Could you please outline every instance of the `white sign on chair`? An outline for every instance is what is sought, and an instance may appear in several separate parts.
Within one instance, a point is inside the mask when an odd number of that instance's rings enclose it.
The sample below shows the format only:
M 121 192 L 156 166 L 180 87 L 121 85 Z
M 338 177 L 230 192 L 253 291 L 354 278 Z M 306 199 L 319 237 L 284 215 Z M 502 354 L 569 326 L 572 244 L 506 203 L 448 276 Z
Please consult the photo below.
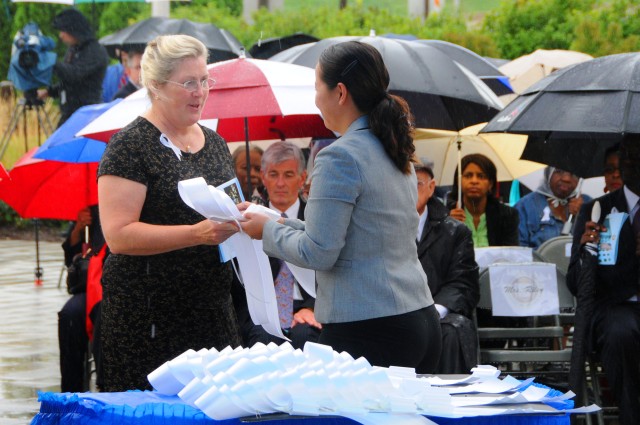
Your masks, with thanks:
M 492 312 L 494 316 L 538 316 L 559 314 L 559 303 L 556 265 L 548 263 L 506 263 L 504 264 L 494 264 L 489 267 L 491 291 Z

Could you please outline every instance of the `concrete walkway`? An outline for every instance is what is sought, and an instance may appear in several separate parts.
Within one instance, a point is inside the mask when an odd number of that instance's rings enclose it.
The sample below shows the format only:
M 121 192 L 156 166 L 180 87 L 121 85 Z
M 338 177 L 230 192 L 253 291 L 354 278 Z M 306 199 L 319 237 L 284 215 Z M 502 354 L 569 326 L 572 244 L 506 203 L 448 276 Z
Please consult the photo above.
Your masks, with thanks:
M 63 252 L 59 242 L 40 242 L 40 259 L 43 270 L 43 284 L 39 286 L 34 285 L 34 269 L 36 265 L 34 241 L 9 240 L 0 240 L 0 423 L 4 425 L 28 424 L 40 408 L 37 398 L 37 391 L 60 391 L 59 354 L 57 335 L 57 313 L 69 297 L 65 283 L 58 289 L 58 281 L 63 262 Z

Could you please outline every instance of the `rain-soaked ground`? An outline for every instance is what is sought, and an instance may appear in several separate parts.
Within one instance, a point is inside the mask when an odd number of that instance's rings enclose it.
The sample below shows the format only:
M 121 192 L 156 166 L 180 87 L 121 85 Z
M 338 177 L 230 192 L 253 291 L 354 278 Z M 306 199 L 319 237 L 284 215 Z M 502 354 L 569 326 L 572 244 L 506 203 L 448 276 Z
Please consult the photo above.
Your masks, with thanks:
M 7 425 L 28 424 L 38 411 L 37 391 L 60 391 L 59 354 L 57 336 L 57 313 L 69 297 L 64 284 L 58 289 L 58 281 L 63 261 L 63 253 L 59 242 L 40 242 L 40 257 L 43 270 L 43 285 L 39 286 L 34 285 L 35 251 L 34 241 L 14 240 L 0 240 L 0 424 Z

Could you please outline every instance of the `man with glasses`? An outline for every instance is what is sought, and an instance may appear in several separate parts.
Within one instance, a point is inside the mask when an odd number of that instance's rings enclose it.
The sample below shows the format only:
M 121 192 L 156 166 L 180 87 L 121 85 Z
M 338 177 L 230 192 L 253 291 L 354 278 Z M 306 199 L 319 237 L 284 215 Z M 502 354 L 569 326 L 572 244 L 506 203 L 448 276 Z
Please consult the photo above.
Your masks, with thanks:
M 297 218 L 303 220 L 306 203 L 300 194 L 306 179 L 305 157 L 301 149 L 290 142 L 281 141 L 273 144 L 263 152 L 261 166 L 261 177 L 265 190 L 259 202 L 286 217 Z M 268 257 L 273 275 L 281 327 L 285 335 L 289 337 L 294 348 L 302 349 L 307 341 L 316 342 L 320 336 L 321 324 L 316 321 L 314 311 L 315 299 L 302 288 L 284 262 L 274 257 Z M 267 345 L 270 341 L 280 345 L 284 340 L 267 333 L 262 326 L 253 324 L 246 314 L 239 313 L 246 345 L 250 347 L 259 341 Z
M 588 331 L 585 342 L 589 352 L 596 352 L 601 362 L 619 409 L 619 424 L 624 425 L 640 424 L 640 283 L 639 278 L 640 258 L 640 138 L 628 139 L 622 142 L 619 155 L 620 172 L 624 186 L 597 199 L 601 213 L 591 215 L 595 202 L 586 203 L 581 210 L 576 222 L 573 240 L 572 253 L 567 279 L 570 290 L 578 297 L 578 307 L 593 305 L 584 315 L 587 323 L 576 323 L 576 329 L 583 325 Z M 599 252 L 602 248 L 601 243 L 602 233 L 608 230 L 617 234 L 618 248 L 612 264 L 600 264 Z M 620 229 L 605 229 L 604 220 L 611 213 L 627 213 Z M 581 365 L 572 365 L 572 369 L 585 367 Z
M 417 211 L 420 216 L 419 227 L 416 239 L 419 260 L 428 278 L 428 284 L 440 317 L 443 344 L 440 360 L 435 373 L 446 374 L 466 374 L 477 364 L 477 335 L 472 320 L 472 314 L 479 300 L 478 268 L 474 256 L 474 247 L 471 232 L 463 223 L 449 216 L 447 208 L 433 195 L 436 188 L 433 172 L 430 166 L 419 163 L 415 165 L 418 189 Z M 419 374 L 425 372 L 420 365 L 416 370 Z
M 580 178 L 569 172 L 553 167 L 547 167 L 544 172 L 544 179 L 536 191 L 525 196 L 516 203 L 515 207 L 520 216 L 519 229 L 519 240 L 521 246 L 537 248 L 547 240 L 561 235 L 567 221 L 576 216 L 583 202 L 592 200 L 589 196 L 580 194 L 578 185 Z

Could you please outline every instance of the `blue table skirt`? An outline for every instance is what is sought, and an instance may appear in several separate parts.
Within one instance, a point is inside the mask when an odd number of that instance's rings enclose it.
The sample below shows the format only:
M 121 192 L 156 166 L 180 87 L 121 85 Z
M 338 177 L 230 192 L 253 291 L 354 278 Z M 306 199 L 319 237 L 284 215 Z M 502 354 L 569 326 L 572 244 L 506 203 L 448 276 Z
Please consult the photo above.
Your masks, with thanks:
M 30 425 L 185 425 L 234 425 L 259 421 L 269 425 L 358 425 L 355 421 L 341 417 L 295 417 L 283 414 L 263 415 L 259 418 L 251 417 L 221 421 L 217 421 L 207 417 L 203 412 L 186 404 L 176 396 L 164 396 L 154 392 L 131 391 L 118 393 L 39 393 L 40 411 L 33 419 Z M 477 417 L 453 419 L 428 417 L 433 421 L 441 425 L 570 425 L 569 414 L 563 415 L 522 415 Z

